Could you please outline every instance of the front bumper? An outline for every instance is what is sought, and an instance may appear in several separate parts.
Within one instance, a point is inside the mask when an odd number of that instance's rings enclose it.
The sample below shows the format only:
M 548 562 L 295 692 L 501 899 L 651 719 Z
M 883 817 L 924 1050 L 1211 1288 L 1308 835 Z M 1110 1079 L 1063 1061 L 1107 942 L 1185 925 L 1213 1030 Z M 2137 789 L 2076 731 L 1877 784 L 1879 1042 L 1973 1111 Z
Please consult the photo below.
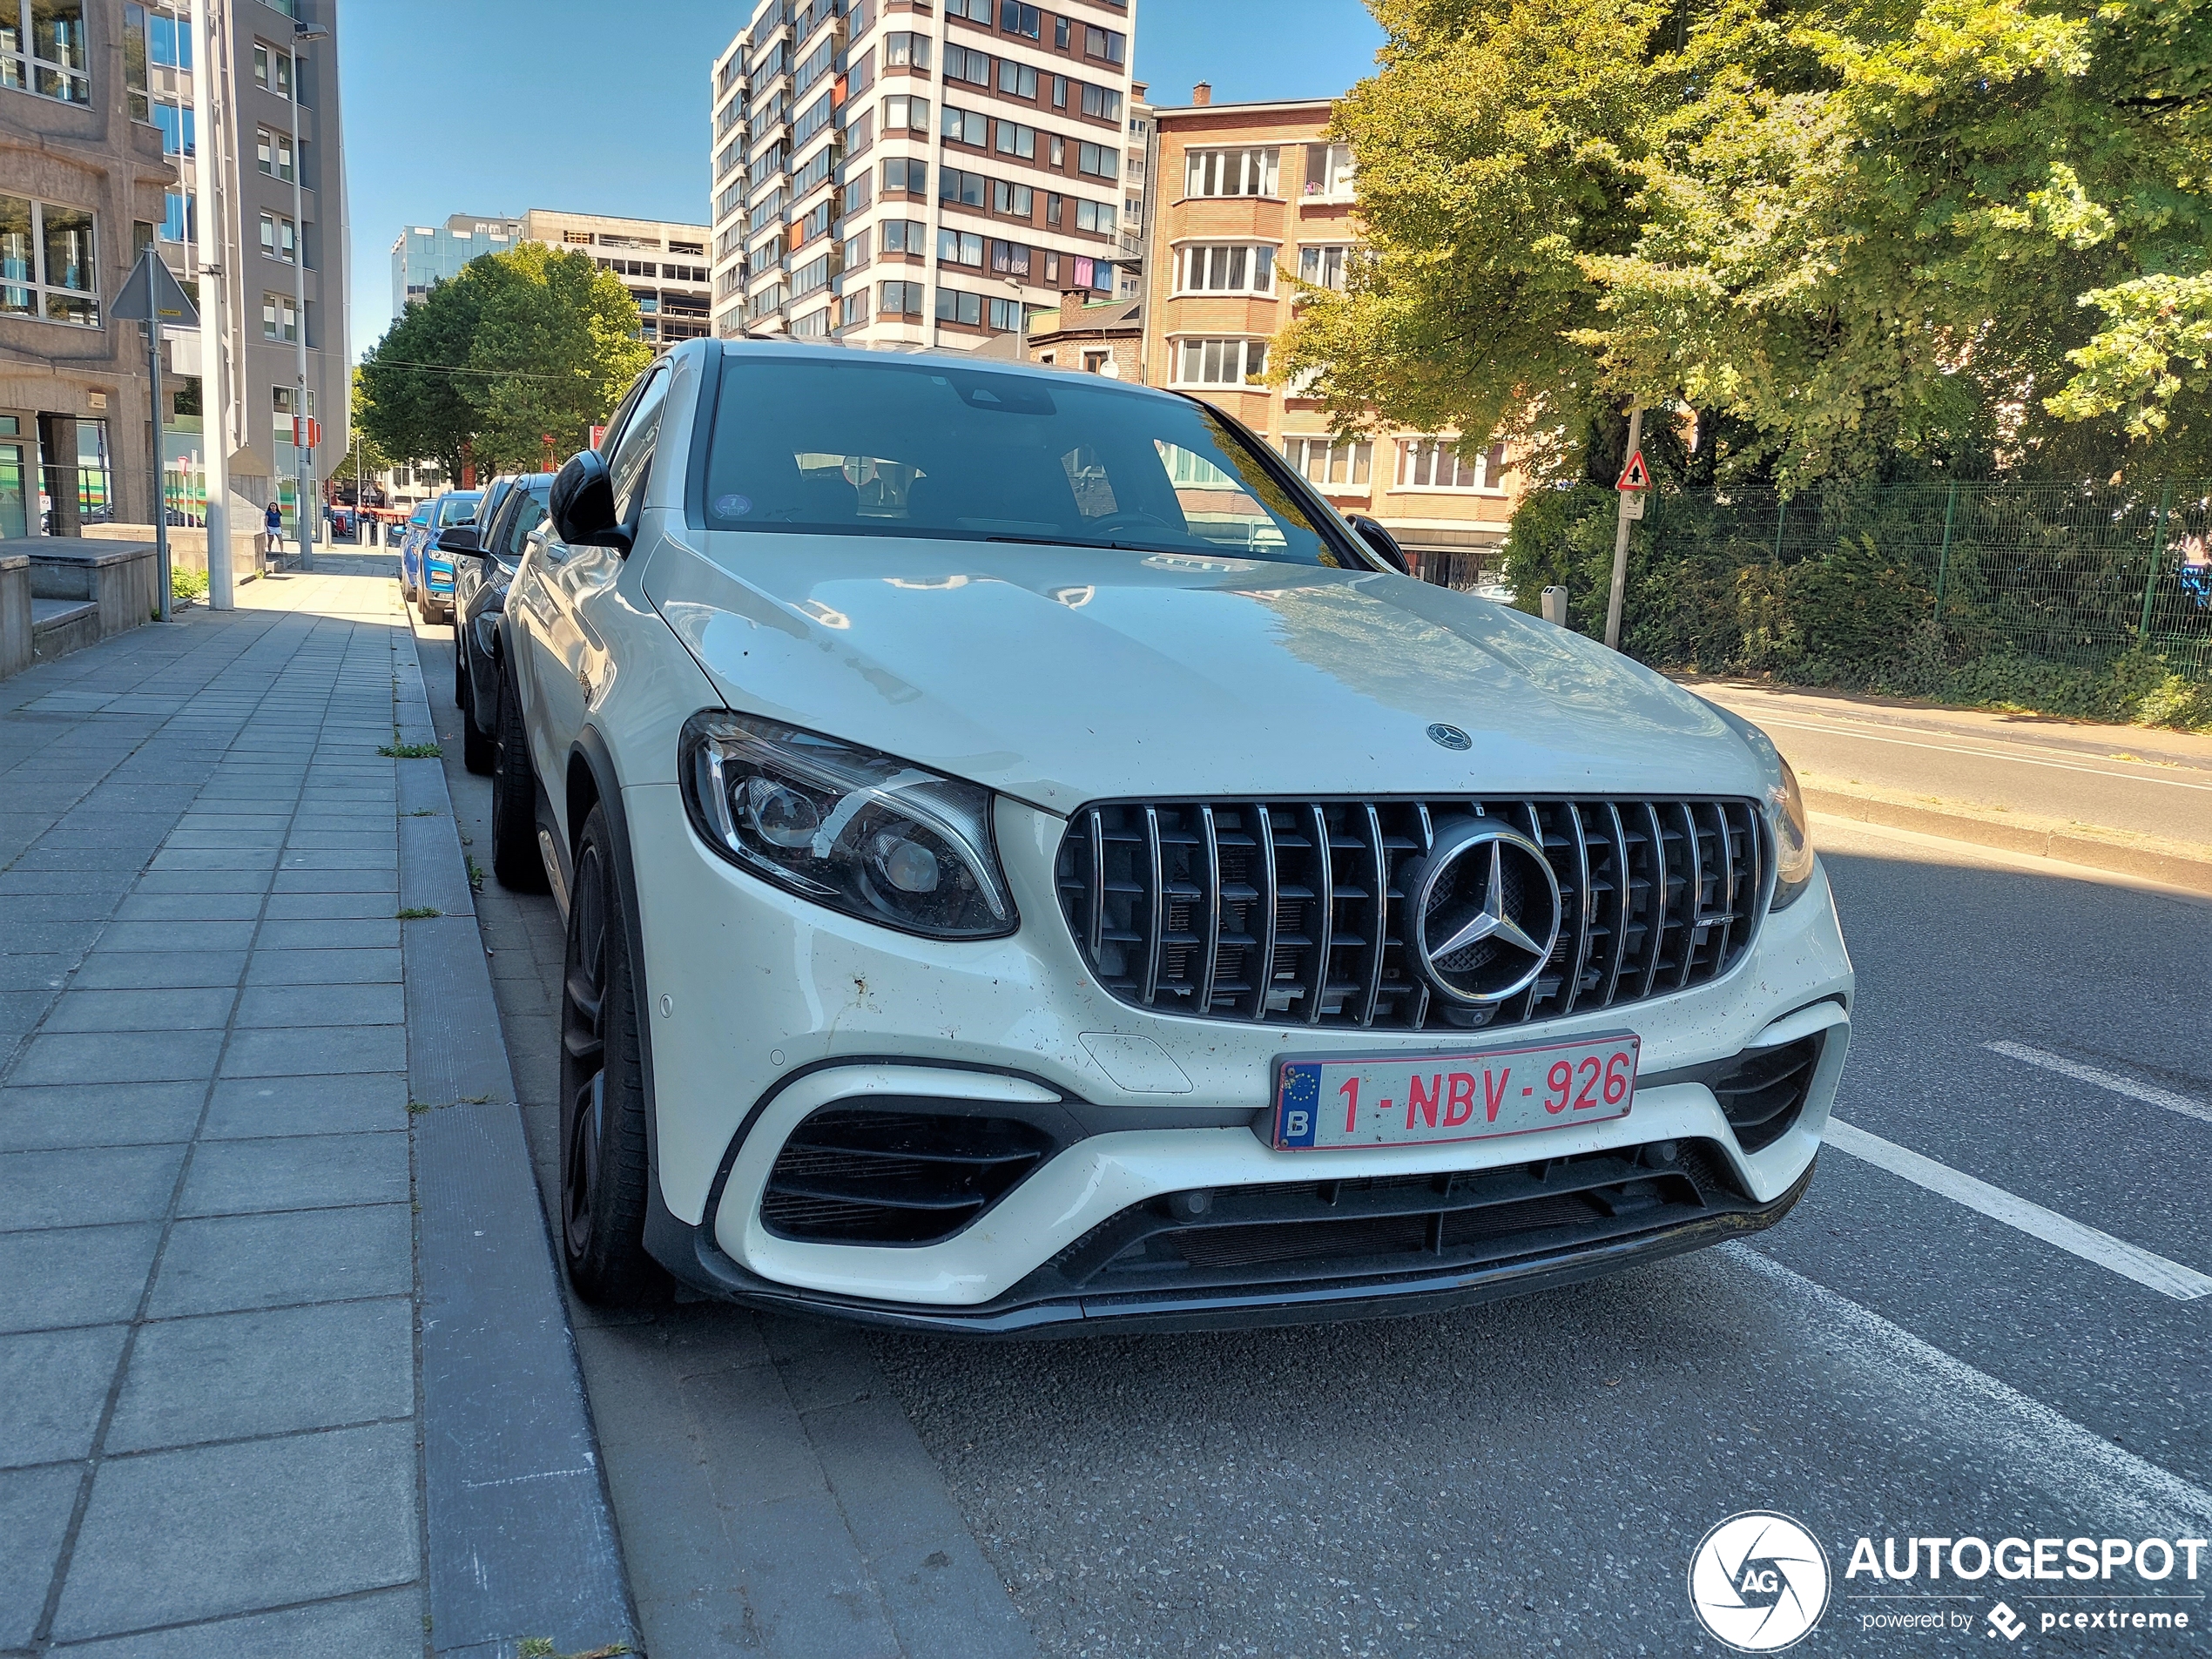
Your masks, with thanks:
M 1005 1333 L 1115 1320 L 1148 1325 L 1341 1318 L 1463 1302 L 1563 1282 L 1772 1224 L 1807 1180 L 1847 1048 L 1851 974 L 1824 880 L 1764 926 L 1757 946 L 1726 978 L 1689 992 L 1494 1034 L 1514 1044 L 1630 1028 L 1642 1039 L 1642 1082 L 1629 1117 L 1501 1140 L 1317 1152 L 1275 1151 L 1251 1126 L 1271 1101 L 1276 1061 L 1287 1051 L 1440 1052 L 1436 1034 L 1329 1033 L 1151 1015 L 1115 1001 L 1088 974 L 1059 912 L 1051 877 L 1062 819 L 1002 800 L 997 835 L 1023 925 L 1010 939 L 953 946 L 895 935 L 772 890 L 727 865 L 696 840 L 673 786 L 642 786 L 624 792 L 639 905 L 655 1098 L 659 1258 L 683 1278 L 714 1293 L 884 1323 Z M 1316 1258 L 1262 1277 L 1117 1292 L 1070 1282 L 1056 1265 L 1121 1218 L 1193 1190 L 1228 1196 L 1315 1181 L 1462 1183 L 1541 1163 L 1627 1157 L 1662 1143 L 1703 1148 L 1715 1179 L 1702 1203 L 1572 1238 L 1547 1235 L 1475 1258 L 1367 1253 L 1353 1263 Z M 855 1102 L 895 1109 L 1075 1115 L 1084 1128 L 956 1235 L 926 1244 L 827 1243 L 791 1236 L 763 1221 L 762 1197 L 789 1139 L 816 1112 Z M 1747 1150 L 1732 1130 L 1707 1071 L 1750 1050 L 1817 1036 L 1819 1053 L 1802 1106 L 1779 1136 Z

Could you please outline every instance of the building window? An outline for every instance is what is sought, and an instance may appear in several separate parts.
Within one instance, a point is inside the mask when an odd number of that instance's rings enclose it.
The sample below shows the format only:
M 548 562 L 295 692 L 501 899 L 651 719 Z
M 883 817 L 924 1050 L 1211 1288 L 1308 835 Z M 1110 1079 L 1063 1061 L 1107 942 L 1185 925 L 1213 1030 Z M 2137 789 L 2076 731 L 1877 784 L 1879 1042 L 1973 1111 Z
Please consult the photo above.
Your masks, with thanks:
M 1002 31 L 1039 40 L 1042 37 L 1042 12 L 1038 7 L 1021 3 L 1021 0 L 1001 0 L 999 25 Z
M 196 155 L 195 111 L 189 106 L 167 100 L 154 100 L 149 111 L 149 120 L 161 132 L 164 155 Z
M 993 298 L 988 301 L 988 327 L 999 332 L 1014 332 L 1022 326 L 1023 320 L 1023 305 L 1018 300 Z
M 1086 24 L 1084 31 L 1084 51 L 1086 56 L 1118 64 L 1123 62 L 1126 57 L 1126 37 L 1121 33 Z
M 926 226 L 921 221 L 901 220 L 883 220 L 876 226 L 883 253 L 921 255 L 926 250 Z
M 984 206 L 988 181 L 983 175 L 946 167 L 941 170 L 940 196 L 941 200 L 980 208 Z
M 1304 246 L 1299 251 L 1299 279 L 1313 286 L 1340 291 L 1344 288 L 1346 262 L 1352 249 L 1345 246 Z
M 288 100 L 293 97 L 293 65 L 291 55 L 258 42 L 253 48 L 253 72 L 256 84 L 276 96 Z
M 842 255 L 844 268 L 849 272 L 863 266 L 870 260 L 871 236 L 869 230 L 864 229 L 844 240 Z
M 998 274 L 1027 277 L 1031 272 L 1031 250 L 1026 246 L 994 239 L 988 243 L 990 269 Z
M 979 112 L 964 111 L 948 105 L 943 110 L 941 125 L 943 137 L 948 141 L 967 144 L 981 148 L 988 145 L 988 123 L 986 116 Z
M 1037 72 L 1034 67 L 1022 65 L 1010 59 L 1001 59 L 999 64 L 997 85 L 1000 91 L 1027 100 L 1035 100 L 1037 91 Z
M 1305 145 L 1305 175 L 1304 192 L 1306 196 L 1348 199 L 1353 195 L 1356 173 L 1351 146 L 1345 144 L 1324 145 L 1318 144 Z
M 1251 148 L 1248 149 L 1191 151 L 1186 158 L 1186 197 L 1273 196 L 1277 193 L 1278 152 L 1276 148 Z
M 991 58 L 987 53 L 954 44 L 947 44 L 942 79 L 948 83 L 958 81 L 985 87 L 991 85 Z
M 831 333 L 831 307 L 826 307 L 794 320 L 790 331 L 796 338 L 825 338 Z
M 961 17 L 989 28 L 993 19 L 993 0 L 946 0 L 946 10 L 948 17 Z
M 256 139 L 258 167 L 261 173 L 289 182 L 293 179 L 294 159 L 291 136 L 266 127 L 257 128 Z
M 979 235 L 948 228 L 939 231 L 938 254 L 941 262 L 980 267 L 983 262 L 983 239 Z
M 298 339 L 297 323 L 293 296 L 265 292 L 262 303 L 262 328 L 265 340 L 293 342 Z
M 882 170 L 883 187 L 886 192 L 906 192 L 916 194 L 927 194 L 927 164 L 920 159 L 895 158 L 884 162 Z
M 272 388 L 272 413 L 278 423 L 278 437 L 289 441 L 288 428 L 294 415 L 294 403 L 296 387 L 280 385 Z M 314 389 L 307 390 L 306 413 L 310 420 L 315 418 L 316 405 Z
M 866 289 L 843 296 L 840 305 L 840 327 L 848 327 L 867 322 L 869 319 L 869 295 Z
M 1186 293 L 1245 293 L 1268 294 L 1273 293 L 1274 247 L 1271 245 L 1195 245 L 1177 250 L 1177 292 Z
M 1264 377 L 1268 343 L 1262 340 L 1229 339 L 1186 339 L 1178 342 L 1175 357 L 1176 383 L 1184 385 L 1227 387 L 1260 385 Z
M 979 327 L 983 326 L 983 296 L 975 293 L 941 286 L 937 292 L 935 318 L 941 322 L 954 322 Z
M 999 153 L 1011 155 L 1025 159 L 1035 159 L 1037 133 L 1034 128 L 1020 124 L 1001 120 L 996 124 L 995 148 Z
M 261 250 L 265 255 L 289 263 L 295 261 L 297 255 L 295 226 L 290 219 L 264 212 L 260 217 Z
M 1317 485 L 1364 487 L 1370 482 L 1372 445 L 1368 442 L 1337 442 L 1318 438 L 1294 438 L 1285 441 L 1285 455 L 1306 479 Z
M 1121 116 L 1122 104 L 1121 94 L 1109 88 L 1086 84 L 1082 86 L 1081 108 L 1084 115 L 1118 121 Z M 1056 101 L 1064 104 L 1064 98 Z
M 879 284 L 878 300 L 880 315 L 887 317 L 921 317 L 924 298 L 923 285 L 920 283 L 894 281 Z
M 1108 363 L 1112 360 L 1110 351 L 1103 349 L 1088 349 L 1083 352 L 1082 368 L 1085 373 L 1103 374 Z
M 1118 146 L 1086 143 L 1078 145 L 1077 170 L 1079 173 L 1106 179 L 1118 179 L 1121 155 Z
M 0 315 L 36 318 L 86 327 L 99 327 L 94 219 L 91 211 L 0 195 Z
M 882 99 L 882 125 L 886 134 L 900 130 L 927 132 L 929 123 L 930 100 L 927 98 L 910 96 L 894 96 Z
M 1075 201 L 1075 230 L 1110 236 L 1115 231 L 1116 209 L 1113 202 L 1098 202 L 1077 198 Z
M 995 180 L 993 185 L 993 212 L 1028 221 L 1033 214 L 1034 193 L 1031 186 Z
M 792 298 L 795 300 L 806 297 L 828 286 L 833 274 L 832 256 L 826 253 L 796 269 L 792 273 L 791 286 Z
M 927 35 L 894 31 L 885 37 L 884 61 L 887 67 L 908 67 L 925 71 L 930 67 L 931 40 Z
M 1494 443 L 1470 462 L 1459 452 L 1459 440 L 1449 437 L 1416 436 L 1399 439 L 1398 489 L 1501 492 L 1501 481 L 1504 468 L 1504 445 Z
M 27 38 L 19 21 L 25 0 L 0 0 L 0 86 L 31 91 L 64 103 L 91 105 L 88 48 L 84 0 L 27 0 L 31 19 Z
M 1057 50 L 1066 51 L 1070 49 L 1071 33 L 1071 22 L 1066 16 L 1055 17 L 1055 45 Z

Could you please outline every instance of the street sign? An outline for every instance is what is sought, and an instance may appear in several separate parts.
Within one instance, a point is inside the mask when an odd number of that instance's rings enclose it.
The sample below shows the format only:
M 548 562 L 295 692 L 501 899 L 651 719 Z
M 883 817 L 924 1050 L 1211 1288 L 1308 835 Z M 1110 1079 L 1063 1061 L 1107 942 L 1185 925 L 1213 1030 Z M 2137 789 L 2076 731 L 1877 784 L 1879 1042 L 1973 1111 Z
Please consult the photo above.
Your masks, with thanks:
M 198 328 L 198 314 L 174 276 L 153 250 L 148 249 L 140 258 L 111 308 L 111 314 L 121 319 L 158 322 L 164 327 Z
M 313 417 L 294 416 L 293 422 L 294 446 L 312 449 L 319 446 L 321 440 L 321 428 L 319 421 Z
M 1639 448 L 1632 453 L 1616 484 L 1616 489 L 1625 492 L 1649 490 L 1651 487 L 1650 476 Z
M 1629 521 L 1640 521 L 1645 516 L 1646 494 L 1641 491 L 1623 491 L 1621 499 L 1622 517 Z
M 590 447 L 596 451 L 602 447 L 607 430 L 605 425 L 593 424 L 590 429 Z

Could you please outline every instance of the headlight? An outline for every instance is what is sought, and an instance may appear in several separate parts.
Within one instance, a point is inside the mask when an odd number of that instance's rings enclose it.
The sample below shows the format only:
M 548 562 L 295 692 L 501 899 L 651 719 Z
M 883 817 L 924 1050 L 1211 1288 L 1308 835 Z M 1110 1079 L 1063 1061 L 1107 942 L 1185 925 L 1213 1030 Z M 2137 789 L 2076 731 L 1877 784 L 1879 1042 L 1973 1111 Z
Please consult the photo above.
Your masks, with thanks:
M 1774 836 L 1777 865 L 1777 880 L 1770 910 L 1780 911 L 1798 898 L 1811 883 L 1815 860 L 1807 813 L 1797 779 L 1788 762 L 1777 752 L 1780 777 L 1768 790 L 1769 815 Z
M 813 901 L 900 930 L 941 939 L 981 939 L 1011 934 L 1018 920 L 994 849 L 990 791 L 908 765 L 891 757 L 777 723 L 725 711 L 702 711 L 686 722 L 680 738 L 679 772 L 693 826 L 712 849 L 748 871 Z

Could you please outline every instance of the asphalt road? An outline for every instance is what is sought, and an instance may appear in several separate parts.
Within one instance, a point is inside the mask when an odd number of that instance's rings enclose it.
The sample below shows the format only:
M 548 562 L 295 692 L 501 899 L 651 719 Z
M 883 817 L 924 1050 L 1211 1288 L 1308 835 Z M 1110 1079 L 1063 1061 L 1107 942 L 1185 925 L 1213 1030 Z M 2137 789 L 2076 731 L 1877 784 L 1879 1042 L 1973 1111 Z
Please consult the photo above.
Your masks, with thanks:
M 1439 1318 L 1259 1333 L 1001 1345 L 850 1334 L 691 1302 L 609 1323 L 578 1309 L 578 1340 L 650 1649 L 654 1655 L 1035 1652 L 1055 1656 L 1669 1655 L 1722 1652 L 1692 1620 L 1684 1575 L 1699 1538 L 1730 1514 L 1771 1508 L 1802 1521 L 1826 1549 L 1834 1599 L 1801 1652 L 2198 1653 L 2211 1574 L 2108 1588 L 2169 1599 L 2110 1603 L 2078 1581 L 1891 1583 L 1844 1572 L 1859 1537 L 2151 1537 L 2212 1534 L 2211 1296 L 2179 1300 L 2212 1265 L 2203 1179 L 2212 1142 L 2212 904 L 1915 836 L 1823 823 L 1818 834 L 1861 977 L 1851 1056 L 1838 1113 L 1876 1159 L 1919 1153 L 1918 1182 L 1832 1144 L 1796 1214 L 1758 1238 L 1595 1284 Z M 560 938 L 550 902 L 487 885 L 478 905 L 515 1063 L 545 1165 Z M 990 1580 L 921 1616 L 906 1575 L 853 1560 L 848 1537 L 794 1528 L 789 1495 L 813 1481 L 860 1538 L 880 1510 L 927 1538 L 927 1567 Z M 462 832 L 483 846 L 487 787 L 462 771 L 443 629 L 421 634 Z M 2190 1615 L 2188 1633 L 2043 1630 L 2042 1617 L 2114 1608 Z M 1985 1622 L 2000 1595 L 2027 1626 L 2015 1643 Z M 1933 1614 L 1951 1627 L 1906 1633 L 1868 1622 Z
M 1933 799 L 1974 804 L 2197 843 L 2212 844 L 2212 735 L 2067 721 L 2032 715 L 1939 709 L 1885 699 L 1775 688 L 1734 681 L 1699 681 L 1691 689 L 1759 723 L 1807 783 L 1860 784 L 1904 790 Z

